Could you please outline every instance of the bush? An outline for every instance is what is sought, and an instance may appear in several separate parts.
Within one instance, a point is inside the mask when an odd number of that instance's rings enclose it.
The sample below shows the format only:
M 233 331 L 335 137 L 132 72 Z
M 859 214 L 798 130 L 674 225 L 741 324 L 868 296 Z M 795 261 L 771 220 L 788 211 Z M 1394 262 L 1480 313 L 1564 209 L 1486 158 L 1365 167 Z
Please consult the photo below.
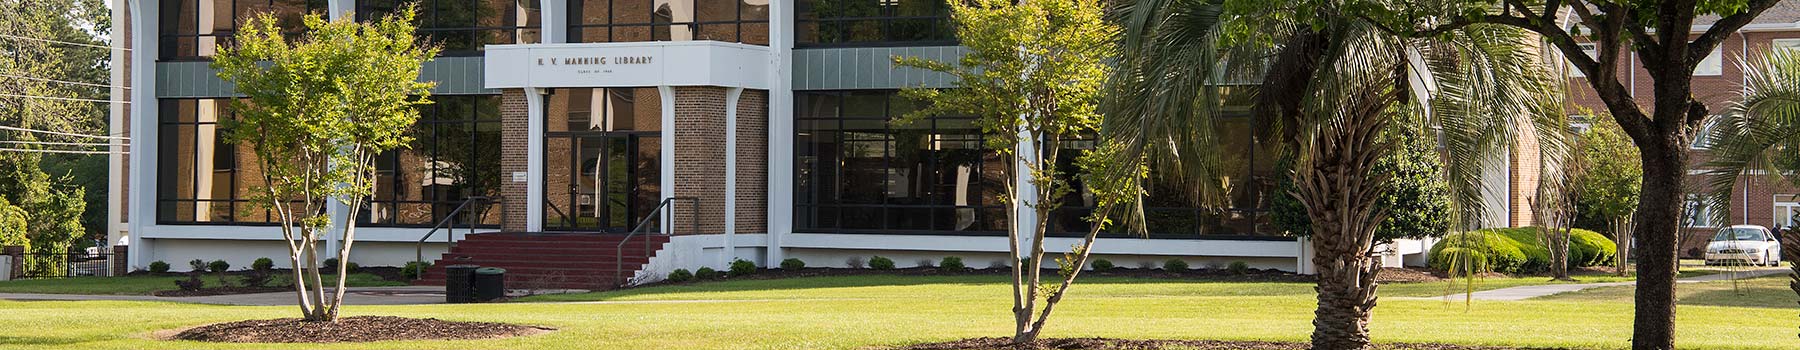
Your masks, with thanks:
M 268 270 L 252 270 L 240 277 L 240 283 L 246 287 L 257 288 L 266 287 L 274 275 Z
M 187 291 L 196 291 L 202 289 L 206 283 L 199 278 L 200 273 L 193 273 L 186 279 L 179 279 L 174 281 L 180 290 Z
M 229 270 L 230 264 L 223 260 L 214 260 L 207 265 L 209 271 L 215 273 L 223 273 Z
M 274 264 L 273 260 L 269 258 L 264 257 L 256 259 L 252 264 L 251 267 L 252 271 L 267 272 L 272 271 Z
M 1450 247 L 1434 253 L 1428 263 L 1433 270 L 1443 271 L 1453 276 L 1469 276 L 1471 271 L 1477 272 L 1489 270 L 1487 255 L 1479 251 L 1458 247 Z
M 730 265 L 730 276 L 734 277 L 739 276 L 744 276 L 752 274 L 756 272 L 757 266 L 752 262 L 741 259 L 735 259 Z
M 328 258 L 321 262 L 319 266 L 321 272 L 328 271 L 335 271 L 339 260 L 336 258 Z
M 408 262 L 401 270 L 401 274 L 408 279 L 418 279 L 432 266 L 432 262 L 418 261 Z
M 1570 244 L 1570 264 L 1577 267 L 1598 266 L 1604 266 L 1611 265 L 1617 254 L 1617 247 L 1616 242 L 1597 232 L 1583 229 L 1575 229 L 1571 231 Z
M 694 275 L 695 279 L 704 280 L 716 279 L 720 277 L 720 273 L 716 270 L 709 267 L 701 267 L 695 271 Z
M 202 273 L 206 272 L 208 267 L 208 263 L 200 259 L 194 259 L 189 262 L 190 266 L 190 272 L 195 274 Z
M 942 258 L 938 265 L 940 269 L 948 271 L 960 271 L 965 269 L 966 267 L 960 257 L 952 256 Z
M 1249 273 L 1249 267 L 1246 262 L 1240 261 L 1233 261 L 1228 267 L 1228 269 L 1231 273 L 1241 275 Z
M 678 283 L 690 281 L 694 278 L 694 275 L 686 269 L 675 269 L 667 275 L 666 280 L 670 282 Z
M 894 261 L 888 258 L 880 256 L 873 256 L 868 260 L 869 267 L 876 270 L 891 270 L 896 268 Z
M 148 266 L 148 272 L 160 274 L 169 272 L 170 268 L 170 264 L 160 260 L 152 262 Z
M 846 266 L 853 269 L 860 269 L 865 268 L 865 262 L 863 258 L 859 256 L 853 256 L 846 259 Z
M 350 262 L 348 263 L 347 264 L 347 270 L 350 272 L 355 272 L 360 271 L 360 265 L 354 262 Z
M 1437 262 L 1450 256 L 1442 254 L 1442 250 L 1448 248 L 1461 248 L 1482 254 L 1476 255 L 1484 260 L 1476 265 L 1486 267 L 1486 271 L 1514 273 L 1520 271 L 1526 264 L 1528 257 L 1519 247 L 1517 242 L 1493 230 L 1480 230 L 1448 235 L 1432 247 L 1430 255 L 1430 266 L 1450 266 L 1450 262 Z
M 1105 271 L 1113 269 L 1116 266 L 1108 260 L 1104 259 L 1094 259 L 1090 264 L 1093 270 L 1098 271 Z
M 1430 266 L 1443 271 L 1451 262 L 1439 262 L 1442 249 L 1461 248 L 1477 252 L 1484 261 L 1478 263 L 1490 271 L 1513 273 L 1533 273 L 1547 270 L 1551 263 L 1548 247 L 1538 239 L 1539 232 L 1537 227 L 1523 227 L 1519 228 L 1489 229 L 1449 235 L 1432 247 Z M 1609 264 L 1616 254 L 1616 247 L 1613 242 L 1596 232 L 1582 229 L 1575 229 L 1570 232 L 1569 267 L 1601 266 Z
M 1184 272 L 1190 269 L 1188 263 L 1181 259 L 1170 259 L 1164 262 L 1163 267 L 1164 270 L 1174 272 Z
M 805 263 L 801 260 L 796 258 L 788 258 L 781 261 L 780 266 L 782 270 L 789 270 L 791 271 L 803 269 L 805 267 Z

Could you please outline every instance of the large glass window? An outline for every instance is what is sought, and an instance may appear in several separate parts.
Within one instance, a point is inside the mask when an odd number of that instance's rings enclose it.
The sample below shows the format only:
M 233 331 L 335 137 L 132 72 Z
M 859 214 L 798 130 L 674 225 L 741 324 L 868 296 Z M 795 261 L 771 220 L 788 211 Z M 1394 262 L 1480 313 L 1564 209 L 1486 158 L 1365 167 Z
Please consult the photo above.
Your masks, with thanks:
M 569 42 L 625 42 L 710 40 L 761 45 L 768 45 L 769 0 L 569 0 Z
M 214 56 L 218 45 L 231 42 L 241 22 L 258 13 L 272 13 L 278 20 L 278 25 L 282 30 L 297 33 L 304 31 L 302 19 L 305 14 L 326 11 L 327 5 L 325 0 L 163 0 L 160 9 L 160 39 L 159 60 L 196 60 Z
M 949 8 L 945 0 L 799 0 L 796 15 L 796 43 L 800 46 L 866 46 L 889 45 L 954 45 L 956 41 L 949 17 Z
M 160 159 L 158 169 L 158 199 L 157 222 L 162 223 L 272 223 L 269 212 L 251 200 L 255 186 L 261 185 L 263 179 L 253 152 L 245 145 L 233 145 L 226 142 L 220 121 L 231 119 L 228 99 L 164 99 L 159 101 L 160 113 L 158 155 Z
M 478 56 L 485 45 L 540 43 L 541 14 L 538 1 L 512 0 L 360 0 L 358 4 L 358 20 L 367 20 L 391 13 L 403 6 L 418 1 L 418 33 L 435 43 L 443 45 L 443 56 Z
M 660 95 L 656 88 L 565 88 L 550 90 L 544 107 L 546 125 L 544 162 L 545 226 L 548 230 L 621 232 L 631 229 L 651 214 L 661 199 L 661 146 L 660 137 L 662 109 Z
M 498 196 L 501 177 L 499 164 L 501 142 L 500 135 L 499 95 L 436 95 L 431 97 L 432 104 L 420 106 L 421 116 L 412 129 L 414 141 L 409 148 L 387 152 L 376 159 L 376 178 L 371 202 L 361 217 L 362 223 L 381 226 L 434 226 L 469 197 Z M 496 206 L 473 206 L 458 214 L 457 223 L 462 224 L 499 225 L 500 215 Z

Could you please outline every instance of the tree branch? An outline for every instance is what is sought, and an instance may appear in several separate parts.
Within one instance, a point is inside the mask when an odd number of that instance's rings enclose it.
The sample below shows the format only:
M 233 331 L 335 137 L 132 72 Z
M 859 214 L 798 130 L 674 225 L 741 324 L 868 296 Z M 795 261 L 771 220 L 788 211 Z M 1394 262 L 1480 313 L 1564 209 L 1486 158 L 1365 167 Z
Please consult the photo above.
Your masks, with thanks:
M 1737 31 L 1757 17 L 1764 11 L 1781 1 L 1779 0 L 1749 0 L 1747 11 L 1727 16 L 1713 23 L 1709 29 L 1691 42 L 1689 46 L 1689 57 L 1704 57 L 1732 33 Z

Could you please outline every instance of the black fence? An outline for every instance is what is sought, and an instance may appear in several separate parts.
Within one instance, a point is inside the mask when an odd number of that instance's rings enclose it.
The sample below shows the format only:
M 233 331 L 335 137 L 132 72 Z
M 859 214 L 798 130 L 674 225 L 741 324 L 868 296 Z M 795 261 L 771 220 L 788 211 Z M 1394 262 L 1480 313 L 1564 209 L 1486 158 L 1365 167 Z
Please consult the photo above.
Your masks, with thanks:
M 75 251 L 64 253 L 44 253 L 26 252 L 13 264 L 18 264 L 21 274 L 13 277 L 22 279 L 43 278 L 58 278 L 92 276 L 111 276 L 110 265 L 112 254 L 104 251 L 96 252 Z

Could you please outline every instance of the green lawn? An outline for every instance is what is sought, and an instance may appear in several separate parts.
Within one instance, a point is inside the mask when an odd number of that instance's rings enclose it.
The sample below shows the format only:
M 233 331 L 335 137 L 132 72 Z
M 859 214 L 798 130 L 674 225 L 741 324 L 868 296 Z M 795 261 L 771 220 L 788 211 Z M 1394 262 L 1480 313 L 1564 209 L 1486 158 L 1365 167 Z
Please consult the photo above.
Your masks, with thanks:
M 1677 287 L 1677 302 L 1681 305 L 1697 305 L 1772 308 L 1800 308 L 1794 293 L 1789 287 L 1790 277 L 1783 275 L 1741 280 L 1735 284 L 1730 281 L 1723 281 L 1683 284 Z M 1544 300 L 1569 301 L 1597 301 L 1630 300 L 1635 290 L 1633 286 L 1595 288 L 1538 298 Z
M 157 291 L 178 289 L 173 281 L 186 279 L 186 277 L 164 276 L 124 276 L 122 277 L 77 277 L 58 279 L 40 279 L 0 281 L 0 293 L 92 294 L 105 295 L 149 295 Z M 375 275 L 359 273 L 352 273 L 346 282 L 352 286 L 385 286 L 406 285 L 402 282 L 387 281 Z M 279 274 L 270 280 L 270 285 L 289 285 L 287 274 Z M 202 277 L 208 287 L 220 286 L 221 280 L 213 274 Z M 234 286 L 240 285 L 239 278 L 231 275 L 226 282 Z M 328 275 L 325 278 L 334 282 L 335 275 Z
M 400 348 L 516 349 L 858 349 L 981 336 L 1001 336 L 1010 333 L 1008 287 L 995 276 L 903 277 L 891 276 L 842 277 L 728 281 L 571 296 L 539 296 L 530 300 L 587 299 L 600 302 L 347 307 L 349 315 L 390 315 L 519 323 L 560 328 L 558 332 L 533 337 L 483 341 L 391 342 L 365 344 L 247 345 L 160 341 L 149 339 L 151 332 L 224 321 L 293 316 L 293 307 L 236 307 L 143 302 L 0 302 L 0 348 L 51 349 L 295 349 Z M 1308 337 L 1314 302 L 1309 285 L 1302 283 L 1243 283 L 1097 278 L 1077 286 L 1051 321 L 1045 336 L 1303 341 Z M 1624 348 L 1630 336 L 1631 305 L 1628 300 L 1476 302 L 1467 310 L 1460 301 L 1382 299 L 1371 327 L 1376 341 L 1600 348 Z M 1793 325 L 1800 322 L 1789 309 L 1704 306 L 1684 306 L 1678 315 L 1680 345 L 1692 349 L 1800 349 Z M 1445 284 L 1386 284 L 1383 295 L 1436 295 Z

